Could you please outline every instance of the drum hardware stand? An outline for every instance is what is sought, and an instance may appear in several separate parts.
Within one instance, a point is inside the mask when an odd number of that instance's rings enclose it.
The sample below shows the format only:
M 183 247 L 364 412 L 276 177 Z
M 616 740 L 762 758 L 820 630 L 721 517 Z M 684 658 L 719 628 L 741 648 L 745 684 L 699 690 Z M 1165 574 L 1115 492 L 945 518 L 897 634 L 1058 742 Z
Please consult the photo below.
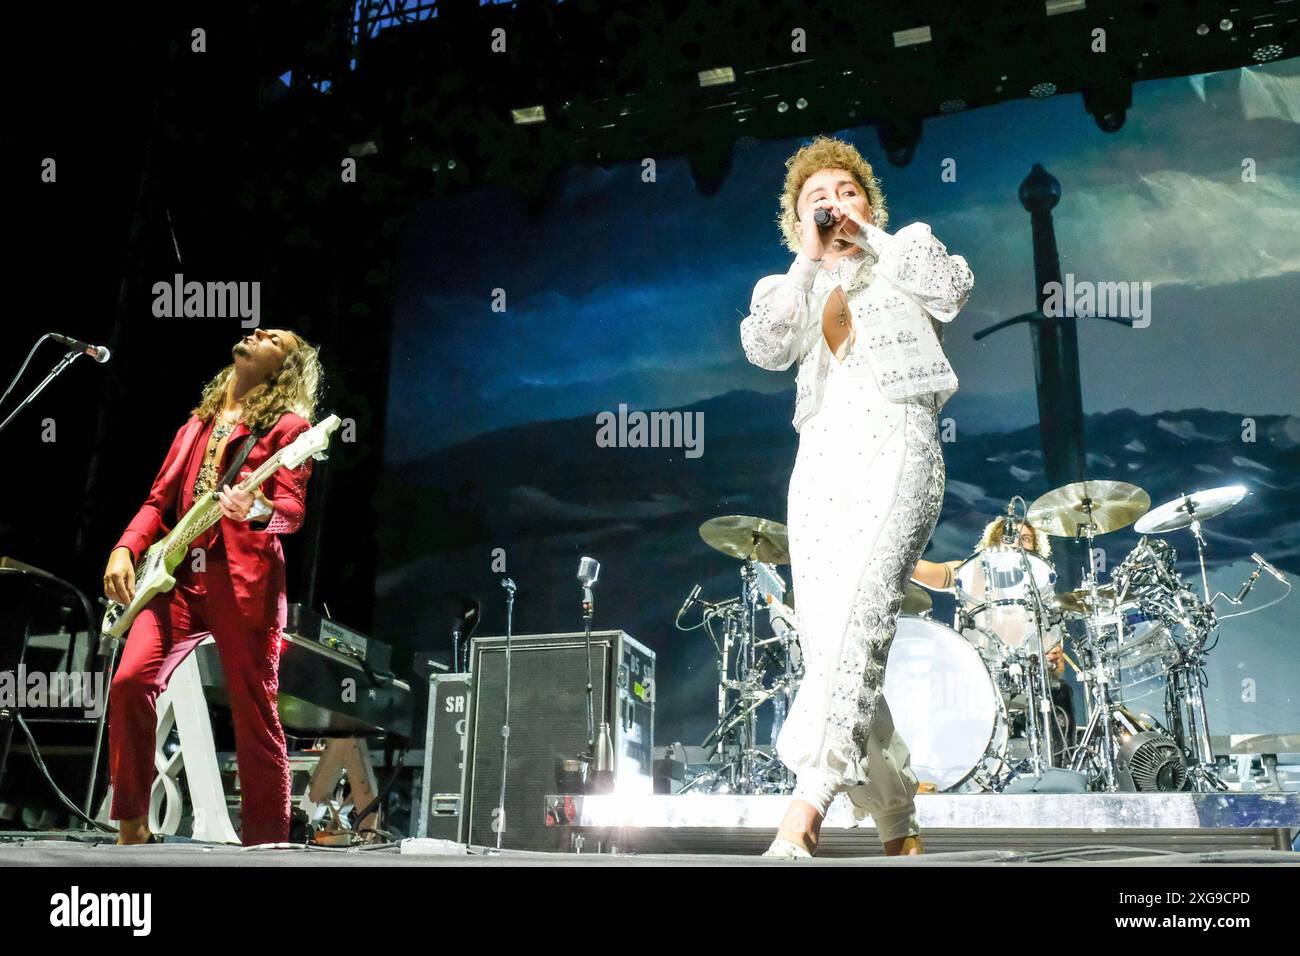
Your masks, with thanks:
M 1017 495 L 1008 501 L 1008 517 L 1003 526 L 1004 542 L 1013 523 L 1016 530 L 1016 540 L 1008 543 L 1015 547 L 1027 587 L 1033 599 L 1038 650 L 1036 666 L 1026 669 L 1028 724 L 1034 777 L 1042 777 L 1044 769 L 1054 768 L 1054 754 L 1053 739 L 1059 731 L 1053 729 L 1055 718 L 1046 665 L 1046 651 L 1044 633 L 1045 614 L 1038 585 L 1024 549 L 1019 542 L 1019 530 L 1025 521 L 1014 519 L 1014 502 L 1020 500 L 1022 510 L 1026 507 L 1024 499 Z M 1029 680 L 1029 674 L 1036 670 L 1036 680 Z M 1038 708 L 1038 716 L 1033 713 L 1034 707 Z M 1037 717 L 1041 717 L 1041 729 Z
M 1208 636 L 1219 626 L 1213 605 L 1221 596 L 1234 606 L 1240 605 L 1253 588 L 1266 564 L 1257 554 L 1250 555 L 1257 565 L 1235 597 L 1222 592 L 1210 595 L 1205 555 L 1207 547 L 1203 534 L 1198 496 L 1184 493 L 1176 510 L 1185 514 L 1195 542 L 1202 585 L 1203 605 L 1191 610 L 1190 621 L 1184 618 L 1183 627 L 1195 637 L 1190 648 L 1181 650 L 1179 662 L 1171 670 L 1171 678 L 1167 691 L 1167 709 L 1181 724 L 1185 711 L 1187 724 L 1186 733 L 1193 759 L 1188 769 L 1194 788 L 1202 793 L 1228 789 L 1217 772 L 1208 725 L 1208 716 L 1202 687 L 1204 682 L 1203 673 L 1204 649 Z M 1236 504 L 1245 493 L 1245 489 L 1230 487 L 1206 493 L 1209 517 L 1214 517 Z M 1178 611 L 1188 614 L 1181 602 L 1177 601 Z M 1215 492 L 1230 492 L 1228 497 L 1218 496 Z M 1176 530 L 1167 526 L 1154 530 Z M 1171 503 L 1161 507 L 1167 509 Z
M 787 636 L 783 634 L 758 643 L 759 648 L 772 644 L 777 644 L 785 651 L 781 656 L 783 668 L 783 675 L 773 684 L 769 695 L 773 705 L 773 718 L 770 739 L 770 743 L 775 753 L 775 747 L 797 685 L 797 677 L 794 664 L 794 656 L 791 652 Z M 786 788 L 792 789 L 794 785 L 793 775 L 782 763 L 783 781 Z
M 1209 604 L 1211 600 L 1208 584 L 1208 579 L 1204 553 L 1206 545 L 1201 529 L 1202 525 L 1196 514 L 1196 505 L 1193 499 L 1184 492 L 1183 497 L 1185 510 L 1191 520 L 1190 529 L 1197 547 L 1198 560 L 1203 589 L 1203 600 Z
M 1198 639 L 1198 648 L 1179 662 L 1178 666 L 1171 669 L 1170 678 L 1170 687 L 1175 699 L 1183 701 L 1188 717 L 1188 741 L 1194 745 L 1193 760 L 1189 762 L 1188 773 L 1197 792 L 1213 792 L 1226 790 L 1227 786 L 1218 775 L 1208 727 L 1208 718 L 1202 688 L 1202 671 Z
M 1093 547 L 1097 526 L 1092 517 L 1092 500 L 1086 497 L 1083 502 L 1085 521 L 1077 525 L 1075 539 L 1086 537 L 1089 558 L 1084 584 L 1089 593 L 1090 619 L 1085 630 L 1087 641 L 1088 667 L 1084 673 L 1091 676 L 1091 680 L 1084 679 L 1088 685 L 1089 721 L 1070 769 L 1081 770 L 1094 737 L 1099 735 L 1102 784 L 1107 792 L 1116 792 L 1120 789 L 1117 775 L 1118 759 L 1111 725 L 1115 704 L 1110 695 L 1110 681 L 1104 657 L 1098 644 L 1101 639 L 1101 614 L 1099 608 L 1096 567 Z M 1116 625 L 1122 633 L 1123 618 L 1116 614 Z
M 1026 668 L 1026 690 L 1029 705 L 1027 709 L 1033 772 L 1034 777 L 1042 777 L 1044 769 L 1054 767 L 1053 729 L 1054 716 L 1046 665 L 1046 652 L 1043 625 L 1044 612 L 1038 587 L 1023 548 L 1016 544 L 1021 566 L 1028 588 L 1034 599 L 1036 632 L 1038 640 L 1038 650 L 1036 667 Z M 1039 710 L 1042 720 L 1042 729 L 1039 728 L 1035 707 Z M 1035 673 L 1035 679 L 1030 679 L 1030 673 Z M 1044 755 L 1044 740 L 1046 744 Z
M 1088 652 L 1090 664 L 1082 673 L 1089 692 L 1087 698 L 1089 719 L 1069 768 L 1077 772 L 1083 772 L 1095 738 L 1099 737 L 1101 743 L 1100 764 L 1103 789 L 1115 793 L 1119 788 L 1116 776 L 1116 764 L 1110 725 L 1114 708 L 1106 689 L 1109 679 L 1105 672 L 1105 665 L 1090 648 Z
M 1208 714 L 1202 689 L 1204 681 L 1204 647 L 1209 634 L 1217 625 L 1210 607 L 1210 619 L 1192 620 L 1185 618 L 1181 622 L 1186 631 L 1194 636 L 1190 648 L 1179 647 L 1179 659 L 1169 670 L 1166 691 L 1166 708 L 1169 716 L 1175 716 L 1178 727 L 1176 738 L 1190 758 L 1187 770 L 1194 789 L 1199 792 L 1216 792 L 1226 790 L 1227 786 L 1218 774 L 1208 724 Z
M 789 774 L 776 757 L 757 748 L 757 711 L 767 701 L 790 696 L 792 689 L 790 654 L 786 648 L 782 677 L 771 687 L 763 687 L 763 669 L 759 667 L 759 650 L 778 639 L 759 642 L 756 638 L 757 611 L 760 599 L 754 559 L 745 559 L 741 565 L 741 593 L 739 598 L 711 605 L 710 610 L 723 618 L 723 636 L 718 651 L 718 722 L 703 742 L 706 748 L 712 746 L 714 754 L 723 764 L 702 773 L 682 788 L 685 792 L 725 781 L 733 794 L 765 793 L 771 785 L 762 780 L 775 769 L 781 769 L 783 790 L 789 790 Z M 697 591 L 688 599 L 686 606 L 697 601 Z
M 761 681 L 761 674 L 756 673 L 756 620 L 755 609 L 757 601 L 756 576 L 753 559 L 744 561 L 741 567 L 742 589 L 742 599 L 738 607 L 741 641 L 738 658 L 738 675 L 744 683 L 741 693 L 744 701 L 748 688 L 750 697 L 743 709 L 744 717 L 743 742 L 740 754 L 740 780 L 744 793 L 753 792 L 756 757 L 762 756 L 756 751 L 758 694 L 762 685 L 754 686 L 753 677 Z
M 1208 726 L 1208 715 L 1202 690 L 1203 678 L 1203 662 L 1202 649 L 1209 634 L 1217 626 L 1216 622 L 1195 622 L 1187 629 L 1196 636 L 1193 648 L 1182 652 L 1178 664 L 1171 668 L 1169 689 L 1173 701 L 1182 703 L 1179 723 L 1185 711 L 1187 723 L 1184 747 L 1192 751 L 1188 771 L 1195 790 L 1199 792 L 1225 791 L 1227 787 L 1215 770 L 1216 764 Z M 1210 595 L 1205 555 L 1206 545 L 1195 499 L 1183 492 L 1181 509 L 1190 517 L 1189 525 L 1196 547 L 1204 603 L 1213 615 L 1212 605 L 1216 597 Z M 1258 567 L 1241 591 L 1238 601 L 1251 590 L 1260 573 Z
M 1170 680 L 1167 689 L 1167 710 L 1177 718 L 1180 741 L 1191 757 L 1188 770 L 1194 789 L 1200 792 L 1226 791 L 1227 786 L 1217 772 L 1208 724 L 1208 715 L 1203 690 L 1204 647 L 1209 636 L 1218 626 L 1213 606 L 1220 596 L 1231 604 L 1240 605 L 1258 580 L 1265 565 L 1258 563 L 1235 597 L 1221 592 L 1210 595 L 1205 554 L 1207 549 L 1195 497 L 1184 493 L 1179 507 L 1190 519 L 1188 526 L 1195 541 L 1204 602 L 1200 609 L 1192 609 L 1191 620 L 1183 618 L 1183 626 L 1194 638 L 1191 648 L 1180 648 L 1180 660 L 1170 671 Z M 1187 613 L 1179 600 L 1178 610 Z M 1218 513 L 1211 504 L 1211 516 Z
M 1042 778 L 1044 767 L 1043 734 L 1039 726 L 1039 716 L 1043 719 L 1045 728 L 1049 713 L 1044 704 L 1050 707 L 1050 695 L 1045 701 L 1040 699 L 1047 689 L 1043 642 L 1042 607 L 1036 581 L 1019 541 L 1020 521 L 1014 517 L 1014 502 L 1019 499 L 1024 506 L 1024 500 L 1015 495 L 1008 503 L 1007 514 L 1002 526 L 1004 547 L 1014 547 L 1018 555 L 1020 567 L 1028 590 L 1033 595 L 1035 607 L 1035 628 L 1038 640 L 1037 668 L 1031 665 L 1023 668 L 1026 698 L 1026 720 L 1029 739 L 1032 772 L 1035 777 Z M 986 550 L 981 557 L 986 585 L 993 580 Z M 1052 766 L 1050 735 L 1046 764 Z M 1035 669 L 1041 672 L 1036 680 L 1032 675 Z

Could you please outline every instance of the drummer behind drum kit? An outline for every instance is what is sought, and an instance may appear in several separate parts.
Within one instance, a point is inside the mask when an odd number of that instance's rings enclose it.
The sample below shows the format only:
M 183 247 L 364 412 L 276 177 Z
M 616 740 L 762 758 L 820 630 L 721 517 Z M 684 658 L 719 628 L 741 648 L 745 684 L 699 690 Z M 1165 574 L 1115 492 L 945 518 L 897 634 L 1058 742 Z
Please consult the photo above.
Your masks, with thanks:
M 955 571 L 956 613 L 952 628 L 930 618 L 931 601 L 924 589 L 908 584 L 883 686 L 896 725 L 910 748 L 912 767 L 925 789 L 949 792 L 1226 790 L 1215 770 L 1204 697 L 1205 662 L 1217 639 L 1216 600 L 1240 605 L 1265 570 L 1291 590 L 1283 574 L 1262 558 L 1236 595 L 1209 594 L 1202 523 L 1231 509 L 1248 491 L 1239 485 L 1182 495 L 1150 511 L 1148 493 L 1130 483 L 1099 480 L 1074 483 L 1049 491 L 1017 516 L 1012 498 L 1001 540 L 968 558 Z M 797 615 L 778 566 L 790 563 L 787 529 L 777 522 L 750 516 L 722 516 L 703 523 L 699 532 L 706 544 L 740 561 L 740 595 L 717 603 L 702 600 L 697 584 L 676 615 L 679 630 L 705 630 L 714 643 L 718 668 L 717 724 L 704 742 L 714 760 L 688 782 L 685 790 L 742 794 L 791 792 L 794 780 L 774 754 L 758 742 L 758 709 L 771 702 L 771 742 L 775 742 L 802 675 Z M 1090 558 L 1079 589 L 1057 593 L 1053 565 L 1020 545 L 1021 522 L 1047 535 L 1085 540 Z M 1079 662 L 1065 654 L 1085 689 L 1087 722 L 1080 734 L 1053 698 L 1046 651 L 1071 645 Z M 1134 523 L 1142 538 L 1103 584 L 1099 577 L 1094 540 Z M 1176 567 L 1176 552 L 1159 535 L 1190 528 L 1197 551 L 1201 590 L 1187 586 Z M 1132 708 L 1152 691 L 1155 680 L 1164 682 L 1159 718 Z M 693 608 L 703 609 L 699 622 L 686 627 L 682 621 Z M 771 633 L 759 634 L 764 615 Z

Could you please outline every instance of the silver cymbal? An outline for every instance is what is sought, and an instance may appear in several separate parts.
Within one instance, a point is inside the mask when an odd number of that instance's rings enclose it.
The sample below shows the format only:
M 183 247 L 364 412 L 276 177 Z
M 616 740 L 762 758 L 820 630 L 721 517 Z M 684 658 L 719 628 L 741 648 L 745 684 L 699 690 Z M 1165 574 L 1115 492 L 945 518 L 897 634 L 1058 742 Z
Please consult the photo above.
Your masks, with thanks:
M 1056 595 L 1056 600 L 1063 609 L 1072 614 L 1086 615 L 1093 610 L 1090 591 L 1084 587 L 1076 590 L 1062 592 Z M 1104 608 L 1113 603 L 1116 596 L 1114 585 L 1097 586 L 1096 593 L 1100 607 Z
M 1031 525 L 1053 536 L 1074 538 L 1091 519 L 1095 534 L 1111 532 L 1127 526 L 1150 508 L 1150 497 L 1143 489 L 1130 483 L 1111 480 L 1086 480 L 1061 486 L 1042 495 L 1029 506 L 1025 518 Z
M 743 560 L 756 560 L 771 564 L 786 564 L 790 563 L 788 532 L 786 526 L 778 522 L 758 517 L 738 515 L 718 516 L 701 524 L 699 534 L 705 543 L 729 556 Z
M 1194 518 L 1202 521 L 1216 516 L 1228 510 L 1236 504 L 1249 492 L 1244 485 L 1231 485 L 1183 495 L 1151 510 L 1140 519 L 1135 526 L 1135 530 L 1142 534 L 1160 534 L 1190 526 Z

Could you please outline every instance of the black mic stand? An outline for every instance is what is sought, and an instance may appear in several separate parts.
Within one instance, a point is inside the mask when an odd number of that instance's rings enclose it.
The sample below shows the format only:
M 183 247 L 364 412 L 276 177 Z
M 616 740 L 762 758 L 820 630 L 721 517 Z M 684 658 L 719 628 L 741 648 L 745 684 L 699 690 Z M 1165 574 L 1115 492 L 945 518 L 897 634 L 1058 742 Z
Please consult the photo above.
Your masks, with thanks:
M 592 677 L 591 640 L 594 601 L 590 586 L 584 586 L 583 612 L 588 674 L 586 692 L 587 700 L 588 740 L 588 776 L 586 793 L 611 793 L 614 788 L 614 769 L 612 759 L 610 733 L 607 721 L 601 721 L 599 736 L 595 732 L 594 709 L 594 685 Z
M 595 750 L 594 703 L 594 691 L 592 673 L 591 639 L 594 611 L 594 597 L 590 586 L 584 586 L 582 607 L 583 611 L 587 672 L 586 696 L 587 740 L 587 756 L 590 768 L 594 768 L 596 756 Z
M 501 586 L 507 590 L 506 622 L 505 679 L 505 700 L 503 724 L 501 729 L 502 745 L 502 773 L 496 824 L 496 848 L 498 852 L 502 847 L 502 835 L 506 827 L 506 814 L 505 803 L 507 774 L 508 742 L 510 734 L 509 720 L 511 681 L 511 659 L 512 613 L 515 595 L 517 588 L 512 579 L 507 577 L 502 579 Z
M 69 351 L 55 366 L 50 372 L 0 425 L 0 431 L 4 430 L 16 416 L 34 400 L 51 382 L 84 353 L 77 351 Z M 13 383 L 17 383 L 17 377 Z M 19 375 L 23 374 L 21 369 Z

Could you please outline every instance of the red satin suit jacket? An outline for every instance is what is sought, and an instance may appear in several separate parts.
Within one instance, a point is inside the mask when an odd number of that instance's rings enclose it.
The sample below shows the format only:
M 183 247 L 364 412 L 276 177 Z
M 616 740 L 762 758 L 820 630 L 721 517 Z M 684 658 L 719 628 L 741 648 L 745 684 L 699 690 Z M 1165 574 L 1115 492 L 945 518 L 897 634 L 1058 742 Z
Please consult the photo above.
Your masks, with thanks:
M 218 534 L 239 610 L 250 621 L 266 620 L 284 627 L 287 604 L 284 555 L 278 536 L 299 530 L 305 516 L 305 493 L 313 462 L 310 458 L 298 469 L 278 469 L 260 488 L 275 510 L 264 525 L 222 519 L 206 534 L 214 545 Z M 148 497 L 115 546 L 128 548 L 135 560 L 192 505 L 194 485 L 213 426 L 193 416 L 177 432 Z M 285 412 L 271 430 L 257 439 L 239 473 L 239 478 L 256 469 L 265 460 L 311 426 L 303 417 Z M 242 421 L 229 436 L 218 471 L 222 476 L 250 431 Z

